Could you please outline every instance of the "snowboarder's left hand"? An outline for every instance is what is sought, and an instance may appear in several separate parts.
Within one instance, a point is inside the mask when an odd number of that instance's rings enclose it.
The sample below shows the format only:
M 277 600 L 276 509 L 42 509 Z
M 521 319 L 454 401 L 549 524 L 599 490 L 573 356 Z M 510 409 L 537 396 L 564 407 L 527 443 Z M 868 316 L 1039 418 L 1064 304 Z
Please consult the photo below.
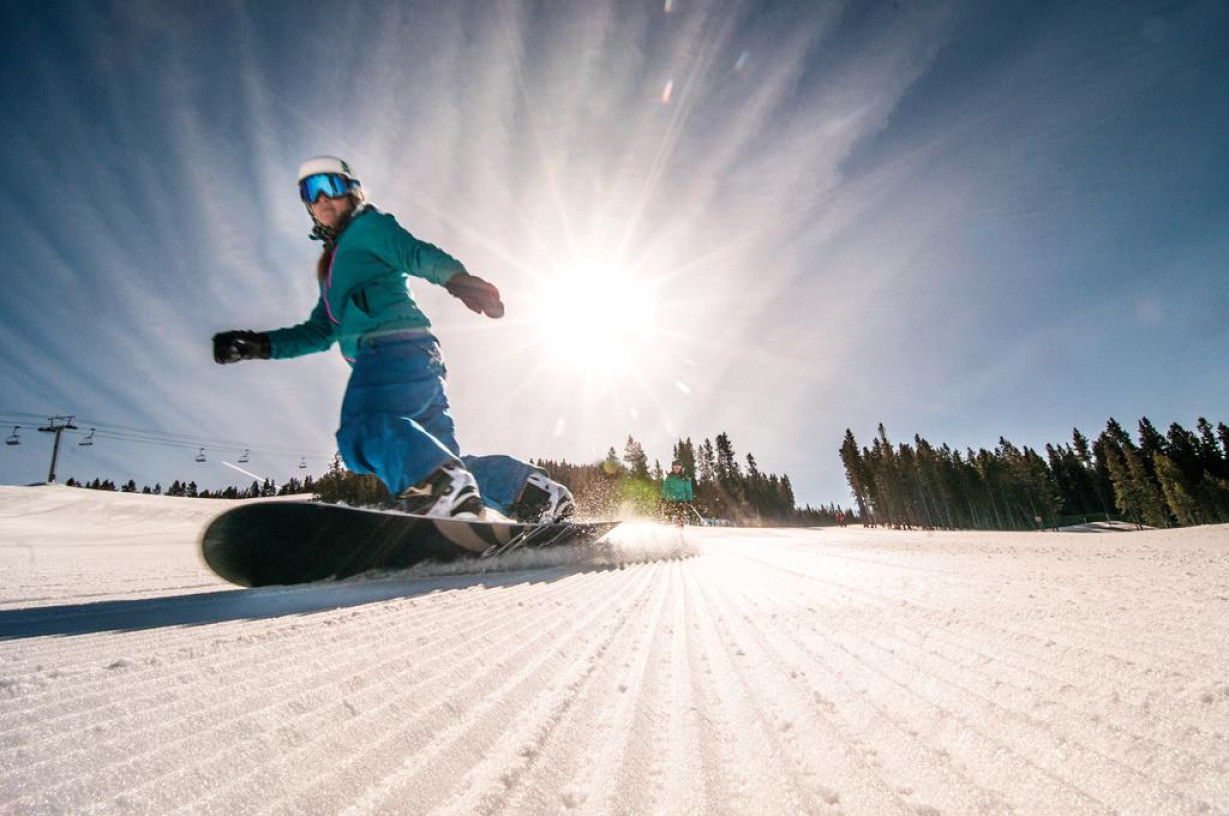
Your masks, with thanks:
M 494 318 L 503 317 L 504 308 L 498 289 L 492 284 L 476 276 L 462 272 L 449 279 L 445 285 L 449 293 L 461 300 L 471 311 Z

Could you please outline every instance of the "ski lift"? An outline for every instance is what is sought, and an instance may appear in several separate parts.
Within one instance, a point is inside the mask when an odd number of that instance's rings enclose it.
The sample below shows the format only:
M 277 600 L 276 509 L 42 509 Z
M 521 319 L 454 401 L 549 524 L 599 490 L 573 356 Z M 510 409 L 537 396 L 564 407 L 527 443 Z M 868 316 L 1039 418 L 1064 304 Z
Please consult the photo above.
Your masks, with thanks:
M 92 446 L 94 443 L 93 439 L 95 434 L 95 429 L 91 427 L 89 434 L 83 439 L 79 442 L 79 446 Z
M 238 459 L 238 463 L 249 463 L 249 450 L 245 448 L 243 452 Z
M 302 469 L 306 469 L 307 467 L 306 460 L 305 456 L 300 459 L 299 468 Z
M 13 430 L 9 437 L 6 439 L 5 444 L 8 445 L 13 446 L 21 444 L 20 438 L 18 433 L 20 426 L 14 426 Z
M 195 458 L 196 463 L 203 463 L 207 461 L 205 454 L 205 448 L 201 447 L 198 454 Z

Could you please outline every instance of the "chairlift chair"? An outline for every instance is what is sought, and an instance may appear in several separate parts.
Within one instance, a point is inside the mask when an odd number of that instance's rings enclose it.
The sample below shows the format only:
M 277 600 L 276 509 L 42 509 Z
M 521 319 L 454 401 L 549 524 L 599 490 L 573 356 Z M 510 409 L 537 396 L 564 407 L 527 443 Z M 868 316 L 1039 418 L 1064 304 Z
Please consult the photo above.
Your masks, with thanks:
M 201 447 L 197 456 L 195 458 L 196 463 L 203 463 L 207 461 L 205 453 L 205 448 Z
M 238 463 L 245 463 L 249 462 L 249 450 L 246 448 L 238 459 Z
M 20 437 L 18 433 L 20 426 L 14 426 L 13 430 L 9 437 L 6 440 L 5 444 L 12 446 L 21 444 Z
M 300 469 L 306 469 L 307 467 L 306 461 L 306 457 L 301 457 L 300 463 L 299 466 Z
M 79 446 L 92 446 L 94 443 L 93 439 L 95 434 L 95 429 L 91 427 L 89 434 L 83 439 L 79 442 Z

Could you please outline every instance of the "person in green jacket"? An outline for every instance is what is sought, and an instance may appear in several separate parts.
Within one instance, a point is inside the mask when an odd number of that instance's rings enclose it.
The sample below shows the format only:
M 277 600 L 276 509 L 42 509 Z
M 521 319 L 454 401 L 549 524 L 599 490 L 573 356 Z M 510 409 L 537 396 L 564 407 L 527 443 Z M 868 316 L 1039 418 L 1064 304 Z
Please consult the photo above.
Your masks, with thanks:
M 574 512 L 574 500 L 566 487 L 550 479 L 545 470 L 508 456 L 462 456 L 445 389 L 446 371 L 438 343 L 407 285 L 411 276 L 442 286 L 474 313 L 497 319 L 505 313 L 499 291 L 493 284 L 469 273 L 461 262 L 432 244 L 421 241 L 367 201 L 363 188 L 347 162 L 330 155 L 307 159 L 299 169 L 299 194 L 313 221 L 312 237 L 324 246 L 316 267 L 320 296 L 306 321 L 290 327 L 269 331 L 226 331 L 213 336 L 213 356 L 219 364 L 255 359 L 284 359 L 326 350 L 336 343 L 353 370 L 343 399 L 337 447 L 350 471 L 378 475 L 405 512 L 435 516 L 482 515 L 484 505 L 521 522 L 559 521 Z
M 694 491 L 692 481 L 684 472 L 681 462 L 673 461 L 670 472 L 663 481 L 661 490 L 662 512 L 667 519 L 680 526 L 684 524 L 693 510 L 690 503 L 694 500 Z

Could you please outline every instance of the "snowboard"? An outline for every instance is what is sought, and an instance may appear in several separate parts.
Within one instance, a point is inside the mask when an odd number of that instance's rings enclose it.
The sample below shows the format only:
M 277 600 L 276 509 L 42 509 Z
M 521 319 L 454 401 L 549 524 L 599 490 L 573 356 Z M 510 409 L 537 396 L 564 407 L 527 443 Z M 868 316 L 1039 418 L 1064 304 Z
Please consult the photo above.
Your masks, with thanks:
M 219 577 L 242 586 L 285 585 L 344 578 L 374 569 L 402 569 L 427 560 L 443 562 L 501 554 L 522 548 L 539 548 L 597 541 L 620 522 L 562 522 L 537 524 L 428 517 L 392 511 L 371 510 L 303 501 L 255 502 L 226 511 L 212 520 L 201 538 L 201 552 L 206 563 Z

